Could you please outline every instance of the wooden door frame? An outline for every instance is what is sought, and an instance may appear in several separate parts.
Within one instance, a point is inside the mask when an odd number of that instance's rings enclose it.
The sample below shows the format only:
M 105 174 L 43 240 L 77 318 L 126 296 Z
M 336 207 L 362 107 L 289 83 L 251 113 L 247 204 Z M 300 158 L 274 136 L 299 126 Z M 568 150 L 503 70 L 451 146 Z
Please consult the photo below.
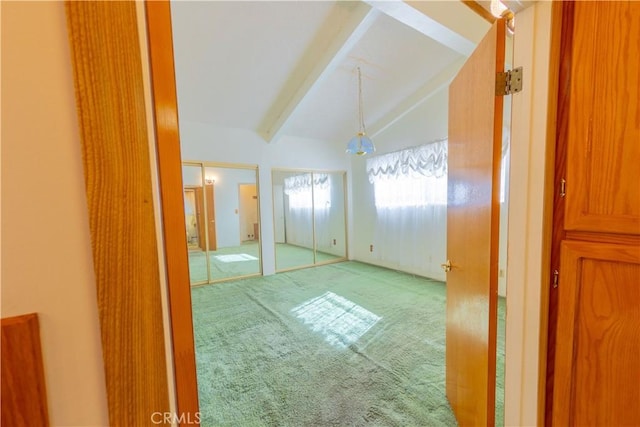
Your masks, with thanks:
M 550 280 L 551 237 L 553 222 L 554 175 L 556 112 L 562 12 L 562 1 L 536 3 L 516 15 L 517 27 L 514 39 L 514 66 L 524 66 L 523 91 L 512 98 L 511 157 L 508 233 L 510 237 L 507 252 L 507 317 L 505 371 L 505 425 L 543 425 L 545 417 L 545 397 L 547 342 L 547 321 Z
M 147 48 L 149 53 L 151 86 L 155 123 L 156 147 L 161 196 L 162 226 L 166 258 L 165 260 L 169 298 L 168 302 L 171 326 L 173 366 L 175 381 L 176 411 L 178 416 L 184 415 L 193 424 L 200 419 L 193 328 L 191 294 L 186 236 L 184 232 L 185 216 L 183 209 L 170 209 L 174 206 L 183 206 L 182 162 L 180 145 L 176 87 L 170 6 L 169 0 L 145 1 L 147 36 Z M 207 228 L 201 232 L 209 233 Z
M 135 2 L 83 2 L 69 1 L 65 3 L 85 178 L 85 185 L 97 294 L 109 419 L 110 425 L 149 425 L 155 413 L 168 413 L 170 409 L 160 271 L 155 218 L 142 60 L 138 30 L 138 17 Z
M 558 71 L 556 111 L 557 119 L 555 127 L 554 166 L 553 188 L 560 188 L 566 169 L 569 94 L 571 79 L 573 19 L 574 2 L 561 2 L 555 4 L 554 12 L 558 22 L 558 59 L 555 65 Z M 541 387 L 544 391 L 544 401 L 539 401 L 544 408 L 544 425 L 550 426 L 552 419 L 556 330 L 558 303 L 558 294 L 556 288 L 549 287 L 547 298 L 546 316 L 547 320 L 546 355 L 545 368 L 541 373 Z M 559 270 L 560 258 L 560 244 L 565 237 L 564 226 L 565 199 L 558 191 L 553 191 L 553 218 L 548 278 L 550 285 L 553 280 L 553 271 Z
M 110 425 L 148 425 L 154 414 L 171 414 L 171 419 L 192 425 L 199 423 L 199 413 L 187 251 L 184 210 L 165 207 L 183 205 L 181 164 L 169 0 L 145 2 L 152 78 L 153 110 L 156 153 L 150 153 L 145 98 L 147 76 L 142 62 L 139 12 L 135 2 L 65 2 L 82 147 L 100 322 Z M 162 239 L 166 260 L 159 260 L 155 216 L 153 201 L 151 157 L 157 154 L 162 216 Z M 168 288 L 170 326 L 164 323 L 160 274 L 165 268 Z M 169 399 L 173 394 L 167 374 L 167 356 L 172 360 L 175 382 L 175 408 Z M 171 354 L 167 354 L 165 343 L 165 327 L 171 328 Z M 123 230 L 134 230 L 132 234 L 123 239 Z

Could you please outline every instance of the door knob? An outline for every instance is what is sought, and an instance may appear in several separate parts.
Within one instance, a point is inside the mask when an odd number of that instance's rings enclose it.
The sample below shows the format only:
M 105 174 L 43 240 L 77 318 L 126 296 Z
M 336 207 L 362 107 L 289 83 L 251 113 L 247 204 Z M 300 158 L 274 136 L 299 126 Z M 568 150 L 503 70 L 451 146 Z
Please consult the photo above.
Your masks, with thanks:
M 441 264 L 441 268 L 446 272 L 447 272 L 451 271 L 452 267 L 450 260 L 447 260 L 446 263 Z

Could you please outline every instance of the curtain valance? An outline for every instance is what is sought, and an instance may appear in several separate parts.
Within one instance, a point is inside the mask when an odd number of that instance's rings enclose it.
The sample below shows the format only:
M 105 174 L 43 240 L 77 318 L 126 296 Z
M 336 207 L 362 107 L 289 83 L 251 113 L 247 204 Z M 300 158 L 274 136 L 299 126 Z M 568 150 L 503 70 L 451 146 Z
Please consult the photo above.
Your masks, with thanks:
M 373 157 L 367 159 L 367 174 L 370 182 L 373 183 L 380 180 L 393 179 L 404 177 L 413 177 L 417 178 L 422 176 L 438 178 L 447 175 L 447 137 L 422 145 L 386 154 Z
M 310 192 L 312 184 L 317 189 L 325 189 L 329 188 L 329 175 L 325 173 L 308 173 L 304 174 L 284 178 L 284 192 L 288 195 L 303 192 Z M 312 179 L 312 174 L 313 176 L 313 182 Z

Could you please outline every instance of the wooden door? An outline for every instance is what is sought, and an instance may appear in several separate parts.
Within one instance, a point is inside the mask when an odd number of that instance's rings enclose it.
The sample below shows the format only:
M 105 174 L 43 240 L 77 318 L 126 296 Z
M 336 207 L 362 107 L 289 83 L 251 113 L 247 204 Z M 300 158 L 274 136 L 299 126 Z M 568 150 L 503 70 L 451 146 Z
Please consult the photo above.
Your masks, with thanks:
M 209 250 L 213 251 L 217 250 L 216 223 L 215 222 L 215 209 L 214 184 L 206 184 L 205 187 L 206 200 L 207 218 L 207 227 Z
M 638 358 L 640 351 L 640 247 L 636 245 L 606 244 L 598 242 L 566 241 L 562 245 L 562 267 L 560 276 L 559 297 L 562 304 L 558 314 L 553 425 L 558 426 L 640 426 L 640 365 Z
M 481 42 L 450 85 L 449 96 L 448 189 L 447 226 L 447 254 L 452 266 L 447 275 L 446 356 L 446 393 L 459 424 L 463 426 L 485 426 L 494 424 L 495 410 L 495 387 L 497 311 L 499 211 L 502 114 L 503 97 L 495 95 L 496 73 L 504 71 L 505 37 L 505 21 L 499 19 Z
M 200 187 L 195 187 L 197 225 L 198 229 L 199 246 L 203 251 L 207 251 L 207 242 L 209 251 L 217 251 L 217 244 L 215 222 L 214 189 L 213 184 L 206 184 L 204 188 Z M 205 237 L 205 233 L 207 233 L 207 237 Z
M 555 197 L 553 242 L 551 262 L 552 270 L 559 272 L 559 281 L 549 292 L 549 331 L 546 402 L 546 423 L 558 426 L 640 425 L 640 408 L 638 404 L 640 369 L 637 359 L 640 349 L 640 188 L 640 26 L 640 2 L 613 1 L 609 2 L 567 2 L 562 4 L 562 23 L 555 182 L 559 187 Z
M 196 220 L 198 231 L 198 244 L 201 250 L 206 251 L 207 247 L 206 245 L 205 230 L 206 230 L 205 225 L 206 225 L 204 211 L 205 207 L 204 198 L 204 192 L 201 186 L 194 188 L 196 204 Z

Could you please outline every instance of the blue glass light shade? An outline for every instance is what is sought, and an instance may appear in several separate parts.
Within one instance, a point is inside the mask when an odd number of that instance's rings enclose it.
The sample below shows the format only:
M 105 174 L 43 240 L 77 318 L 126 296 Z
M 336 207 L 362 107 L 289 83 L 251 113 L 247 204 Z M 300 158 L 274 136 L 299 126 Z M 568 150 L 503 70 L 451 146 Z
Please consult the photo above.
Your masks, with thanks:
M 370 138 L 366 136 L 363 132 L 360 132 L 349 141 L 347 146 L 346 153 L 350 154 L 363 155 L 369 154 L 375 152 L 375 147 L 373 143 Z

